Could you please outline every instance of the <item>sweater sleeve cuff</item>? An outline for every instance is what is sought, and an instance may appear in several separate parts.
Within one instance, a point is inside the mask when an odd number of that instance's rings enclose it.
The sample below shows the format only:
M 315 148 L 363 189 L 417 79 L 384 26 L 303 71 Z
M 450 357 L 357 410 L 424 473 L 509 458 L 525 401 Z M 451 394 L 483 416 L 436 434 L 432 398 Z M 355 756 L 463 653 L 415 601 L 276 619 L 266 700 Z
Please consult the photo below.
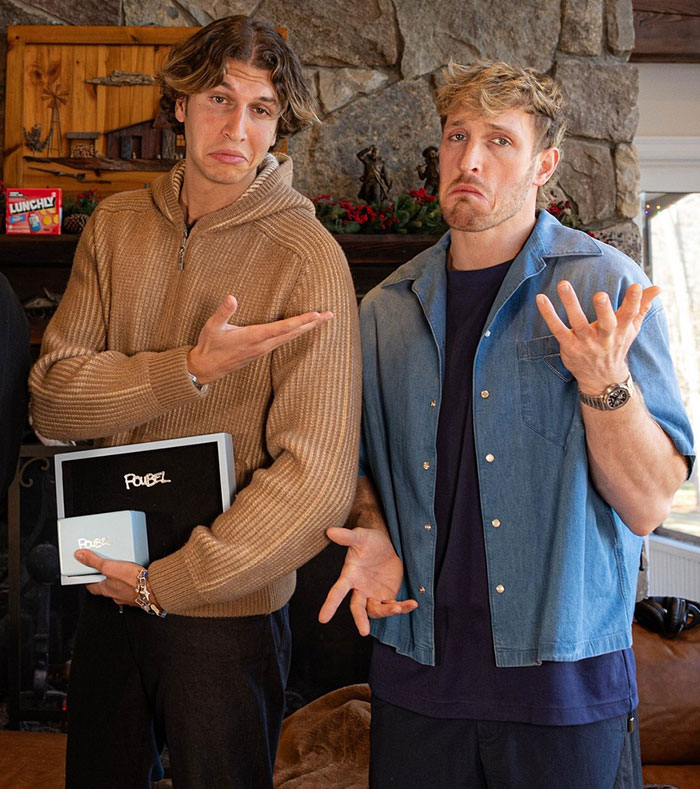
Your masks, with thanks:
M 167 612 L 177 613 L 179 611 L 195 608 L 204 605 L 209 602 L 200 592 L 184 557 L 178 551 L 152 563 L 149 567 L 149 583 L 159 605 Z
M 165 411 L 181 403 L 206 395 L 198 391 L 187 374 L 187 355 L 190 349 L 188 345 L 154 354 L 150 358 L 148 364 L 148 378 L 152 392 L 157 402 Z

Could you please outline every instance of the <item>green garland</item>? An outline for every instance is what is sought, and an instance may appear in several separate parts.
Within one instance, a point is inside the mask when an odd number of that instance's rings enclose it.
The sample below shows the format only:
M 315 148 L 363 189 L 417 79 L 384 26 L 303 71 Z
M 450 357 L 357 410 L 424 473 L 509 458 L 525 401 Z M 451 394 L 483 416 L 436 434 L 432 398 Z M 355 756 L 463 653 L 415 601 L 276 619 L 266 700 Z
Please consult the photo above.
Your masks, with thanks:
M 317 219 L 332 233 L 340 234 L 349 233 L 419 233 L 431 235 L 442 235 L 448 228 L 443 219 L 436 197 L 428 193 L 422 188 L 398 196 L 393 202 L 384 202 L 380 204 L 370 204 L 342 199 L 336 202 L 328 195 L 320 195 L 312 200 L 315 206 Z
M 336 201 L 328 194 L 320 195 L 313 199 L 317 217 L 326 229 L 335 234 L 373 234 L 384 233 L 442 235 L 448 228 L 442 216 L 437 197 L 426 193 L 425 188 L 400 194 L 393 202 L 384 202 L 380 204 L 371 204 L 342 199 Z M 570 201 L 551 201 L 545 209 L 564 225 L 573 228 L 581 228 L 581 223 Z

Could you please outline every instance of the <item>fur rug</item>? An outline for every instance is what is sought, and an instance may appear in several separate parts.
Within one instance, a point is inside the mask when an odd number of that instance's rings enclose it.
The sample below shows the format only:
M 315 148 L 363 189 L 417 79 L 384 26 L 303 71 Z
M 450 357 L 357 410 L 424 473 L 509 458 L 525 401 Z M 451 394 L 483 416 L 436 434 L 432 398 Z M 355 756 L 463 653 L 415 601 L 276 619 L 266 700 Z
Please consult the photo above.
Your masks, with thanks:
M 368 789 L 370 704 L 370 693 L 367 685 L 359 684 L 344 687 L 327 694 L 303 707 L 284 721 L 275 769 L 274 789 L 338 789 Z

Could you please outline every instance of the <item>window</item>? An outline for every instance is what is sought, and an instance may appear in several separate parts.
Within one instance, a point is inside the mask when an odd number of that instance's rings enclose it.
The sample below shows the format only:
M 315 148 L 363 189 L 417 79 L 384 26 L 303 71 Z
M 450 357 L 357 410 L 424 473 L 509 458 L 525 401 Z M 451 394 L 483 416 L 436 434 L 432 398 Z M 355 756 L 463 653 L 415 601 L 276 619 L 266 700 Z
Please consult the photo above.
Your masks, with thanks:
M 644 264 L 654 283 L 660 286 L 668 324 L 671 352 L 685 406 L 696 433 L 696 442 L 700 428 L 700 222 L 700 192 L 646 192 L 643 196 L 643 213 L 642 224 L 644 247 Z M 659 531 L 666 536 L 700 543 L 700 479 L 697 465 L 690 480 L 685 483 L 675 496 L 671 515 Z

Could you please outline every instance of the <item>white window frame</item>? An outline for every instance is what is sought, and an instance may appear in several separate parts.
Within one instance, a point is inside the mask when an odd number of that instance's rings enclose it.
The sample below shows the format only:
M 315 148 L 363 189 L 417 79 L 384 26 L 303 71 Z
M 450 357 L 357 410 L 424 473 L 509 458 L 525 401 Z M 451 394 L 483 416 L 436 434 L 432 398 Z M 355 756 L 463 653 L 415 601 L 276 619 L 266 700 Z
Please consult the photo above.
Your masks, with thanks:
M 640 164 L 640 192 L 700 192 L 700 136 L 638 136 L 634 141 Z M 656 551 L 654 543 L 663 542 L 664 538 L 655 534 L 646 539 L 651 566 L 653 565 Z M 683 535 L 676 536 L 670 530 L 663 533 L 678 546 L 684 542 L 695 543 L 695 538 Z M 663 593 L 654 586 L 653 570 L 650 575 L 650 594 Z M 641 231 L 642 221 L 640 202 L 640 212 L 636 219 Z M 700 425 L 695 428 L 700 434 Z

